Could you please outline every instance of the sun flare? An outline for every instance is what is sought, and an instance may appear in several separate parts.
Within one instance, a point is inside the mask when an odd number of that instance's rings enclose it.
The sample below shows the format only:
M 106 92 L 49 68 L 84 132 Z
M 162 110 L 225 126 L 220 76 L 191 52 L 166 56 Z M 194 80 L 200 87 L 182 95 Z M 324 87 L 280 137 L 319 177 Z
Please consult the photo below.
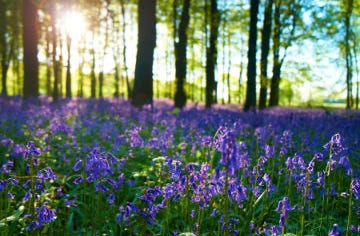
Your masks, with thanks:
M 87 30 L 87 23 L 83 15 L 78 12 L 74 11 L 68 11 L 62 16 L 61 21 L 62 26 L 67 34 L 69 35 L 72 40 L 78 40 L 84 35 Z

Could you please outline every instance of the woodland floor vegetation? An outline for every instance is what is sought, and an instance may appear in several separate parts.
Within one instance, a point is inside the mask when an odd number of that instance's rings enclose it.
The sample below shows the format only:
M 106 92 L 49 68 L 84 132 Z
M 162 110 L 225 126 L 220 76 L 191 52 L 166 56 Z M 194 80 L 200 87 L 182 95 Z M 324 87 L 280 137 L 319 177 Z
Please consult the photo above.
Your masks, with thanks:
M 175 109 L 169 100 L 154 100 L 154 108 L 137 109 L 131 106 L 129 101 L 121 99 L 82 99 L 60 100 L 52 104 L 45 97 L 35 101 L 22 101 L 20 97 L 3 98 L 0 102 L 0 230 L 2 235 L 178 235 L 189 233 L 200 235 L 357 235 L 360 231 L 360 160 L 360 115 L 358 111 L 284 108 L 273 108 L 255 112 L 244 112 L 235 106 L 231 109 L 220 106 L 209 109 L 193 104 L 181 109 Z

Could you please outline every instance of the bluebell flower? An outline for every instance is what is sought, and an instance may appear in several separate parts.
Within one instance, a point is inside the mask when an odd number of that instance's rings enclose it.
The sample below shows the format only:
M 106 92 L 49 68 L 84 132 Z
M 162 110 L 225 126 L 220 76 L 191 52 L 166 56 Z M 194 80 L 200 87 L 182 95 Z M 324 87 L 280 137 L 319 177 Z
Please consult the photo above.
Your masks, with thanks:
M 27 189 L 25 188 L 29 188 L 31 182 L 30 178 L 29 180 L 25 181 L 26 182 L 22 185 L 23 187 L 23 188 Z
M 108 188 L 104 185 L 100 183 L 97 183 L 95 186 L 95 190 L 97 191 L 101 191 L 105 193 L 108 192 L 109 192 L 109 188 Z
M 65 198 L 65 206 L 68 207 L 77 207 L 76 200 L 77 202 L 77 198 L 76 197 L 70 200 L 69 197 L 68 193 Z
M 43 169 L 38 171 L 37 174 L 37 178 L 43 180 L 41 181 L 49 180 L 47 179 L 52 180 L 56 180 L 57 178 L 57 177 L 51 168 L 52 167 L 47 167 Z
M 76 185 L 82 182 L 83 182 L 83 177 L 81 176 L 79 176 L 75 178 L 73 182 L 75 183 L 73 184 L 77 184 Z
M 353 194 L 356 199 L 360 199 L 360 179 L 358 178 L 354 178 L 351 183 L 351 190 Z
M 78 171 L 82 168 L 82 164 L 83 162 L 80 158 L 75 164 L 73 167 L 73 169 L 76 173 Z
M 332 228 L 329 232 L 328 235 L 331 236 L 341 236 L 342 234 L 341 230 L 338 226 L 338 224 L 334 224 Z
M 3 180 L 0 180 L 0 192 L 4 190 L 6 187 L 7 181 Z
M 22 200 L 25 202 L 31 197 L 31 191 L 30 190 L 26 192 Z
M 276 209 L 275 210 L 276 212 L 280 214 L 279 224 L 281 227 L 285 227 L 285 219 L 289 217 L 289 212 L 295 209 L 291 206 L 288 200 L 288 197 L 284 197 L 283 199 L 279 201 Z
M 112 194 L 109 194 L 106 199 L 109 204 L 112 205 L 114 204 L 115 200 L 115 196 L 112 192 Z
M 26 228 L 27 232 L 28 231 L 39 228 L 43 226 L 47 223 L 49 223 L 55 221 L 56 217 L 56 215 L 54 211 L 48 207 L 47 206 L 47 202 L 44 202 L 41 207 L 37 207 L 35 208 L 35 212 L 37 216 L 37 219 L 31 222 Z
M 351 164 L 347 156 L 342 156 L 341 158 L 340 156 L 339 165 L 341 165 L 343 167 L 346 172 L 348 176 L 352 176 L 353 171 L 351 167 Z
M 11 182 L 13 186 L 17 186 L 19 183 L 19 181 L 13 178 L 9 178 L 8 181 L 9 182 Z
M 26 159 L 29 157 L 36 156 L 40 156 L 41 154 L 41 152 L 39 148 L 35 146 L 35 143 L 31 141 L 29 141 L 26 146 L 26 148 L 23 158 Z
M 126 224 L 130 223 L 129 222 L 129 217 L 133 214 L 138 214 L 140 213 L 140 209 L 137 206 L 130 202 L 127 202 L 126 206 L 120 206 L 119 209 L 120 213 L 116 215 L 116 221 L 119 223 L 123 222 Z
M 15 196 L 10 192 L 8 192 L 7 195 L 8 198 L 12 200 L 16 199 L 15 198 Z

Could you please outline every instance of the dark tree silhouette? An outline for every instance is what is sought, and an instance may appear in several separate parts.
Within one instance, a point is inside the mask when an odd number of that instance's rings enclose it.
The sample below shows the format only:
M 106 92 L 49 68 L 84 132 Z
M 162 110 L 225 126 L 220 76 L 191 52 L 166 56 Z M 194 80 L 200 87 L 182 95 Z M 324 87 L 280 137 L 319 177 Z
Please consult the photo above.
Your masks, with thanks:
M 53 95 L 53 99 L 55 102 L 58 98 L 59 96 L 59 92 L 60 72 L 60 63 L 57 58 L 58 57 L 57 52 L 57 19 L 56 21 L 57 15 L 55 1 L 56 0 L 51 0 L 50 8 L 51 20 L 52 41 L 52 55 L 53 71 L 54 77 L 53 92 L 52 97 Z
M 214 93 L 216 89 L 215 74 L 215 70 L 217 58 L 217 47 L 218 31 L 220 18 L 219 11 L 217 5 L 217 0 L 211 0 L 210 7 L 210 33 L 209 46 L 206 51 L 206 93 L 205 106 L 209 109 L 214 101 Z
M 35 5 L 34 1 L 28 0 L 23 0 L 23 44 L 24 54 L 23 58 L 24 68 L 24 76 L 23 93 L 24 99 L 31 97 L 37 97 L 39 93 L 39 80 L 38 76 L 39 72 L 39 65 L 37 56 L 38 52 L 38 22 L 37 8 Z
M 249 41 L 248 58 L 247 77 L 247 82 L 246 99 L 245 103 L 244 110 L 247 111 L 256 107 L 256 53 L 257 31 L 257 25 L 258 17 L 257 17 L 259 5 L 259 0 L 251 0 L 250 13 L 250 18 Z
M 274 0 L 266 0 L 265 3 L 265 7 L 263 25 L 262 31 L 261 52 L 260 81 L 260 87 L 259 104 L 259 108 L 263 110 L 266 106 L 267 97 L 268 79 L 267 73 L 268 57 L 270 47 L 270 43 L 272 24 L 272 14 L 273 4 Z
M 181 19 L 178 31 L 178 41 L 175 40 L 174 44 L 175 48 L 175 55 L 176 77 L 176 85 L 175 102 L 175 106 L 181 108 L 185 106 L 186 102 L 186 94 L 184 90 L 184 82 L 185 84 L 187 69 L 186 71 L 187 63 L 186 53 L 187 49 L 187 30 L 189 23 L 190 16 L 189 15 L 190 4 L 190 0 L 184 0 L 182 10 Z M 177 8 L 176 4 L 174 4 L 174 8 Z
M 152 102 L 153 94 L 153 56 L 156 43 L 156 0 L 139 0 L 138 5 L 138 48 L 136 60 L 135 73 L 135 77 L 132 101 L 132 105 L 137 107 L 141 107 L 146 104 Z
M 353 107 L 353 93 L 352 95 L 353 87 L 353 56 L 351 50 L 351 46 L 350 44 L 352 31 L 351 18 L 353 10 L 353 0 L 344 1 L 346 2 L 346 10 L 344 19 L 345 31 L 345 50 L 346 72 L 346 84 L 347 90 L 346 88 L 347 93 L 346 100 L 346 108 L 349 109 Z
M 4 95 L 8 95 L 7 86 L 7 74 L 10 64 L 10 62 L 13 56 L 14 52 L 14 40 L 13 35 L 9 40 L 9 33 L 10 35 L 9 29 L 11 25 L 7 16 L 7 11 L 10 10 L 9 3 L 7 3 L 3 0 L 1 1 L 0 2 L 0 25 L 1 23 L 0 32 L 0 51 L 1 71 L 2 89 L 1 94 Z

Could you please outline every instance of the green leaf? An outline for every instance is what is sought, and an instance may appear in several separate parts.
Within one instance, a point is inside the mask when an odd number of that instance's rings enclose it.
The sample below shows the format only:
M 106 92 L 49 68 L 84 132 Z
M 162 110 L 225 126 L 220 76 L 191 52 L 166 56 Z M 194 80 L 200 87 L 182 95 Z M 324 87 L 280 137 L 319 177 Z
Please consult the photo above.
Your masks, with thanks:
M 25 207 L 24 206 L 20 206 L 16 212 L 12 215 L 0 220 L 0 227 L 4 227 L 6 222 L 15 221 L 19 219 L 21 215 L 24 211 Z

